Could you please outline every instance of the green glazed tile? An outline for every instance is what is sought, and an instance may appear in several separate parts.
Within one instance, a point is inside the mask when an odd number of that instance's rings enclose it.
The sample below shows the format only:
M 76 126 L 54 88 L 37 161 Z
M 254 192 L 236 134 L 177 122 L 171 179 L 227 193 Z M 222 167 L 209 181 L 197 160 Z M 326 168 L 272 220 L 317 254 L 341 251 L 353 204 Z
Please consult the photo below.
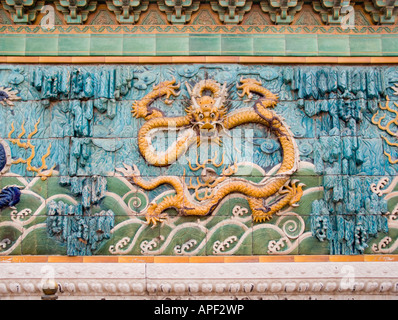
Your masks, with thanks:
M 200 244 L 206 241 L 206 232 L 197 227 L 193 226 L 178 230 L 173 236 L 168 235 L 171 240 L 167 246 L 162 253 L 162 255 L 178 255 L 176 256 L 186 255 L 192 252 L 196 252 L 200 251 Z
M 18 240 L 22 235 L 23 231 L 16 228 L 11 225 L 9 226 L 3 226 L 0 230 L 0 239 L 2 246 L 0 247 L 0 251 L 3 255 L 7 254 L 8 255 L 21 255 L 21 246 L 16 244 Z M 4 208 L 0 217 L 0 223 L 11 223 L 10 218 L 12 210 L 11 208 Z
M 350 50 L 351 56 L 378 56 L 382 55 L 382 44 L 380 35 L 350 35 Z
M 156 55 L 156 35 L 149 35 L 145 34 L 143 35 L 124 35 L 123 42 L 123 54 L 128 56 L 130 55 L 145 56 L 149 56 Z
M 191 34 L 189 38 L 189 47 L 190 55 L 221 55 L 221 37 L 219 34 L 215 35 L 207 34 Z
M 398 252 L 398 248 L 392 245 L 398 238 L 398 230 L 395 228 L 389 228 L 388 233 L 382 233 L 376 234 L 378 235 L 373 238 L 373 237 L 367 242 L 368 246 L 365 250 L 363 254 L 371 254 L 380 253 L 380 252 L 373 250 L 376 248 L 380 249 L 380 244 L 384 243 L 386 243 L 382 241 L 387 237 L 393 239 L 392 244 L 390 241 L 389 248 L 393 250 L 388 254 L 397 254 Z
M 207 238 L 206 249 L 206 255 L 221 255 L 225 254 L 232 255 L 252 255 L 252 228 L 230 222 L 231 220 L 220 217 L 215 217 L 213 223 L 217 222 L 210 230 Z
M 26 36 L 22 34 L 20 35 L 12 34 L 14 35 L 8 35 L 4 34 L 0 36 L 0 55 L 24 55 L 25 53 L 25 44 L 26 46 L 25 40 Z
M 123 54 L 123 35 L 99 35 L 93 34 L 91 35 L 90 48 L 90 54 L 94 56 L 108 55 L 113 56 L 111 55 L 117 56 Z
M 66 255 L 66 245 L 61 242 L 49 237 L 45 225 L 44 227 L 36 229 L 28 234 L 23 240 L 21 244 L 21 254 L 24 255 Z M 43 222 L 45 223 L 45 219 Z
M 129 254 L 134 255 L 151 254 L 151 252 L 160 248 L 166 239 L 165 235 L 165 228 L 162 229 L 158 224 L 156 227 L 150 228 L 145 228 L 139 235 L 135 244 Z M 151 247 L 151 243 L 154 244 Z
M 285 55 L 285 45 L 286 47 L 285 39 L 285 35 L 264 35 L 260 36 L 253 36 L 253 54 L 256 55 L 272 56 L 281 55 Z
M 251 55 L 253 52 L 253 38 L 251 37 L 246 36 L 242 35 L 222 35 L 221 38 L 221 54 L 224 55 Z
M 80 35 L 59 35 L 58 44 L 59 56 L 67 55 L 66 56 L 74 55 L 78 56 L 83 55 L 90 55 L 90 34 L 86 34 Z
M 274 229 L 271 225 L 270 227 L 270 222 L 263 223 L 254 225 L 253 230 L 253 255 L 268 255 L 272 254 L 279 253 L 288 249 L 289 247 L 279 232 Z M 279 249 L 275 246 L 279 241 L 279 245 L 280 243 Z M 295 254 L 295 252 L 291 252 L 288 254 Z
M 385 56 L 398 56 L 398 35 L 383 35 L 381 36 L 382 46 L 382 54 Z
M 311 236 L 296 241 L 299 241 L 298 250 L 298 254 L 301 255 L 326 255 L 330 254 L 329 244 L 330 246 L 330 244 L 328 240 L 322 241 L 320 241 L 316 238 Z
M 350 56 L 350 45 L 349 36 L 340 35 L 338 36 L 318 35 L 318 48 L 320 56 Z
M 26 45 L 25 54 L 29 56 L 29 55 L 34 56 L 56 56 L 58 53 L 58 35 L 51 34 L 53 35 L 39 35 L 41 36 L 33 35 L 26 35 Z
M 286 35 L 286 55 L 291 56 L 318 56 L 318 50 L 317 35 L 311 34 L 313 35 Z
M 189 55 L 189 35 L 176 35 L 156 35 L 156 54 L 160 56 L 177 55 Z

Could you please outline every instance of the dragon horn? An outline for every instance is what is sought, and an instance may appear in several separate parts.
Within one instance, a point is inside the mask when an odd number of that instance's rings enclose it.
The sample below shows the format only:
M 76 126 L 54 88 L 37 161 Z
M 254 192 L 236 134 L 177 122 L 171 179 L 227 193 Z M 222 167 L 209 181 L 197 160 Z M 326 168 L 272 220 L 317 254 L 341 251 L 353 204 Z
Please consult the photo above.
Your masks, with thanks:
M 191 98 L 194 109 L 199 109 L 200 107 L 197 101 L 196 100 L 196 99 L 193 95 Z
M 185 82 L 186 87 L 188 92 L 191 97 L 192 97 L 192 89 L 188 82 Z
M 224 84 L 220 92 L 219 96 L 216 100 L 214 105 L 218 108 L 222 106 L 221 105 L 225 99 L 226 95 L 227 87 L 227 83 L 224 83 Z
M 188 92 L 191 97 L 192 104 L 194 108 L 195 109 L 201 108 L 200 107 L 198 103 L 197 103 L 196 99 L 193 94 L 193 91 L 191 87 L 188 83 L 189 82 L 185 82 L 186 87 Z

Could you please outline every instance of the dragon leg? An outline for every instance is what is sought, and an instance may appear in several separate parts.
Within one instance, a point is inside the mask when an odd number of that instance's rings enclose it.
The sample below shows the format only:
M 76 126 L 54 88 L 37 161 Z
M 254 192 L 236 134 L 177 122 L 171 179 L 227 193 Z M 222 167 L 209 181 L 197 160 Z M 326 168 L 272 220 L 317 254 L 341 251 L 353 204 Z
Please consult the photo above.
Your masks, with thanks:
M 158 222 L 162 222 L 167 219 L 167 214 L 163 212 L 170 208 L 174 208 L 180 211 L 183 205 L 184 193 L 184 183 L 180 178 L 168 176 L 160 176 L 154 179 L 148 180 L 143 179 L 137 166 L 135 165 L 131 166 L 124 164 L 124 168 L 119 168 L 115 170 L 125 177 L 129 182 L 138 186 L 145 190 L 149 191 L 153 190 L 162 185 L 170 185 L 175 190 L 176 194 L 164 197 L 159 203 L 152 201 L 149 205 L 145 214 L 146 219 L 148 224 L 153 224 L 155 227 Z
M 148 224 L 153 224 L 153 226 L 157 226 L 157 222 L 163 222 L 167 219 L 167 215 L 164 211 L 171 208 L 175 208 L 179 212 L 183 203 L 182 198 L 183 198 L 182 194 L 178 194 L 173 196 L 167 196 L 159 203 L 152 202 L 149 207 L 145 215 Z
M 147 121 L 153 119 L 163 117 L 163 113 L 159 110 L 155 109 L 154 108 L 150 109 L 150 105 L 157 99 L 161 98 L 162 96 L 166 96 L 165 104 L 171 104 L 173 100 L 170 100 L 171 95 L 177 97 L 180 93 L 175 92 L 180 88 L 180 84 L 175 84 L 176 80 L 174 79 L 170 81 L 164 81 L 153 87 L 153 90 L 144 97 L 139 101 L 135 101 L 132 106 L 132 113 L 135 118 L 143 118 Z
M 252 212 L 252 218 L 254 222 L 260 222 L 267 221 L 271 219 L 273 214 L 272 210 L 268 207 L 264 207 L 262 198 L 253 198 L 249 197 L 251 198 L 247 198 L 250 208 Z
M 253 220 L 256 222 L 261 222 L 269 220 L 274 214 L 278 212 L 287 205 L 291 206 L 296 207 L 301 198 L 303 194 L 302 186 L 306 186 L 302 183 L 296 185 L 297 181 L 296 180 L 290 181 L 290 185 L 285 185 L 279 192 L 282 196 L 277 199 L 273 202 L 268 205 L 264 206 L 262 198 L 248 198 L 249 205 L 252 211 Z

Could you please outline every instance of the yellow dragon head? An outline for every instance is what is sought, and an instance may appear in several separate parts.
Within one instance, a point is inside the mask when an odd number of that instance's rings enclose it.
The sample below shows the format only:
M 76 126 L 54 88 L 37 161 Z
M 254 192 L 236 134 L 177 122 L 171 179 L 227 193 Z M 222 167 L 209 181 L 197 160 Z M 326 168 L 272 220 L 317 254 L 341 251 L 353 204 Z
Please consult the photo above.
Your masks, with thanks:
M 198 131 L 202 137 L 206 137 L 210 139 L 218 136 L 219 127 L 216 126 L 224 120 L 227 113 L 227 109 L 224 104 L 226 97 L 226 84 L 222 87 L 215 80 L 203 80 L 196 84 L 193 89 L 186 83 L 187 88 L 191 98 L 191 105 L 186 110 L 187 114 L 191 117 L 191 121 L 195 128 L 197 126 Z

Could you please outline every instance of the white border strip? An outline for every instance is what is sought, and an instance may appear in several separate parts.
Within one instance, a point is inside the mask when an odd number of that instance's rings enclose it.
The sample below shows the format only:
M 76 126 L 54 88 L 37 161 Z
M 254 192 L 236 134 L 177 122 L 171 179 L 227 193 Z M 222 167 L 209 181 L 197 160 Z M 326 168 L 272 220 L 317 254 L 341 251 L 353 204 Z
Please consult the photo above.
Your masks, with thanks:
M 294 263 L 148 263 L 20 263 L 0 264 L 0 299 L 42 299 L 41 285 L 45 279 L 54 278 L 59 288 L 57 295 L 59 299 L 141 299 L 145 298 L 156 299 L 176 298 L 183 299 L 234 299 L 238 298 L 261 299 L 265 298 L 280 299 L 291 298 L 300 299 L 347 298 L 366 299 L 378 297 L 385 299 L 398 299 L 398 262 L 298 262 Z

